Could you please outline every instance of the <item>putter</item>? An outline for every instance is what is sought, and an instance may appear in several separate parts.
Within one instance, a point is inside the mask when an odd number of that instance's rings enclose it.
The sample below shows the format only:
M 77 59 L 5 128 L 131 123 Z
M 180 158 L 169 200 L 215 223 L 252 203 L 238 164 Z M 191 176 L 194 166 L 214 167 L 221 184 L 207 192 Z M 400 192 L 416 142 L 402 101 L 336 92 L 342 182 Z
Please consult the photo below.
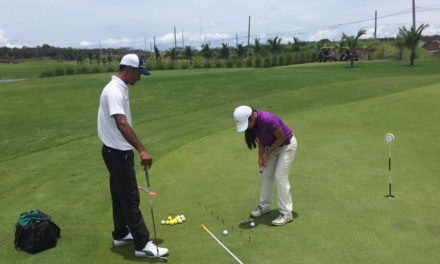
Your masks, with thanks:
M 254 202 L 258 188 L 259 183 L 261 176 L 262 178 L 262 174 L 264 167 L 263 165 L 261 168 L 260 166 L 260 172 L 255 189 L 252 200 L 251 201 L 249 209 L 249 214 L 247 219 L 241 221 L 241 224 L 246 224 L 251 222 L 250 215 Z
M 153 195 L 150 189 L 149 174 L 147 169 L 145 169 L 146 180 L 147 182 L 147 187 L 145 191 L 148 193 L 151 212 L 153 227 L 154 233 L 154 237 L 155 241 L 157 241 L 157 237 L 156 232 L 155 223 L 153 209 L 152 200 L 151 196 Z M 167 258 L 159 256 L 159 250 L 157 245 L 156 244 L 157 253 L 157 257 L 151 257 L 153 258 L 157 258 L 161 261 L 163 262 L 167 262 Z

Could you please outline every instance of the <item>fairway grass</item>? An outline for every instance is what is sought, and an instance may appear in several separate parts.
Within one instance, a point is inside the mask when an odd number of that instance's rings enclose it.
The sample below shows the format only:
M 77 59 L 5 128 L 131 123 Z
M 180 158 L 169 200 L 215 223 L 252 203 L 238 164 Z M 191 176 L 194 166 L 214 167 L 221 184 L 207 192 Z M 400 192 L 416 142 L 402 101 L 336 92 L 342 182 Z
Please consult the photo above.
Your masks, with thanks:
M 437 72 L 439 61 L 427 61 L 414 69 L 402 66 L 395 62 L 365 63 L 352 70 L 341 64 L 299 68 L 257 69 L 234 69 L 153 73 L 152 78 L 142 81 L 130 91 L 135 130 L 153 154 L 154 162 L 150 172 L 152 189 L 159 194 L 153 200 L 159 244 L 170 249 L 169 263 L 234 263 L 233 259 L 199 226 L 203 222 L 243 263 L 440 263 L 440 208 L 438 150 L 440 146 L 435 139 L 440 129 L 439 119 L 440 77 Z M 0 258 L 11 263 L 125 263 L 138 262 L 131 246 L 115 248 L 111 245 L 111 207 L 107 173 L 100 155 L 100 142 L 96 135 L 96 116 L 99 93 L 110 77 L 104 73 L 83 79 L 79 77 L 56 78 L 44 87 L 29 83 L 0 84 L 3 99 L 8 108 L 2 109 L 2 147 L 7 153 L 2 152 L 0 198 L 2 213 L 0 220 Z M 275 195 L 273 212 L 256 220 L 257 226 L 252 229 L 239 227 L 240 221 L 246 218 L 258 175 L 256 151 L 247 150 L 242 134 L 235 132 L 232 110 L 242 103 L 278 114 L 293 130 L 298 140 L 298 150 L 290 174 L 296 219 L 283 227 L 270 227 L 270 221 L 277 216 Z M 62 230 L 57 247 L 34 256 L 13 249 L 14 226 L 19 214 L 34 209 L 39 209 L 51 215 Z M 394 200 L 386 199 L 388 175 L 388 148 L 383 137 L 389 131 L 396 136 L 392 148 Z M 186 215 L 187 222 L 172 227 L 157 224 L 171 213 Z M 141 193 L 141 210 L 153 236 L 147 196 Z M 44 97 L 54 105 L 41 104 L 34 115 L 33 105 Z M 145 177 L 137 161 L 138 184 L 145 185 Z M 25 106 L 8 102 L 5 98 L 20 99 Z M 44 134 L 33 129 L 37 124 L 48 129 Z M 17 128 L 12 126 L 13 113 L 20 113 L 16 122 Z M 220 234 L 225 228 L 229 231 L 228 237 Z M 27 153 L 27 142 L 35 143 Z M 17 147 L 18 142 L 24 142 L 25 147 Z M 12 128 L 8 131 L 5 122 Z

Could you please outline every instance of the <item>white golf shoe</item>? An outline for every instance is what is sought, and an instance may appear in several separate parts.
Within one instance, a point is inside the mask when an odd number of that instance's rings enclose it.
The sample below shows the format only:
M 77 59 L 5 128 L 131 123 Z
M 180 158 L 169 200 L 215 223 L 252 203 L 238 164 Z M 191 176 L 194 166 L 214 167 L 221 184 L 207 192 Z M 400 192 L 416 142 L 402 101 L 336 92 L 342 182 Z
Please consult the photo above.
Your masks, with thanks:
M 134 242 L 133 238 L 131 234 L 132 233 L 128 233 L 124 238 L 116 240 L 116 238 L 113 242 L 113 245 L 116 246 L 121 246 L 129 244 L 133 244 Z
M 281 226 L 289 222 L 293 221 L 293 217 L 291 213 L 287 214 L 284 214 L 280 213 L 278 217 L 272 221 L 272 225 L 279 226 Z
M 255 218 L 262 216 L 262 215 L 267 213 L 271 211 L 271 209 L 270 208 L 266 209 L 263 209 L 259 204 L 256 209 L 250 213 L 251 216 Z
M 138 251 L 137 249 L 135 252 L 135 256 L 138 257 L 154 258 L 158 257 L 162 257 L 168 254 L 168 248 L 164 248 L 158 247 L 151 241 L 149 241 L 142 250 Z

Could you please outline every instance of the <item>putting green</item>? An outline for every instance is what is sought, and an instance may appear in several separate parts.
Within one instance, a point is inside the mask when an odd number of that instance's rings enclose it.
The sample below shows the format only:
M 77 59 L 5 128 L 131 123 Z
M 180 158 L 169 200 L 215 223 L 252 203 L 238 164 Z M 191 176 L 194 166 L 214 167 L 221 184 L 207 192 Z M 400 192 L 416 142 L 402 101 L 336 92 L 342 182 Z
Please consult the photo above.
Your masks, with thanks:
M 242 90 L 236 91 L 229 85 L 221 103 L 215 105 L 216 96 L 197 99 L 201 105 L 189 105 L 187 112 L 183 103 L 175 114 L 145 121 L 140 114 L 144 101 L 134 101 L 135 130 L 157 157 L 150 172 L 152 189 L 159 194 L 153 200 L 159 244 L 170 249 L 169 263 L 235 263 L 234 259 L 200 227 L 203 222 L 243 263 L 439 263 L 437 250 L 440 246 L 439 204 L 440 170 L 437 160 L 439 144 L 434 139 L 440 130 L 438 102 L 440 95 L 440 79 L 435 73 L 410 72 L 408 68 L 394 69 L 391 63 L 369 64 L 357 69 L 357 79 L 345 74 L 349 69 L 340 66 L 272 69 L 266 72 L 281 78 L 276 87 L 286 86 L 269 93 L 260 92 L 255 96 L 249 96 L 253 85 L 240 86 Z M 13 263 L 114 263 L 140 261 L 133 256 L 133 246 L 116 248 L 111 245 L 111 207 L 107 173 L 100 155 L 100 143 L 96 136 L 93 123 L 86 123 L 86 134 L 74 140 L 0 162 L 0 172 L 3 182 L 0 188 L 0 206 L 2 210 L 0 221 L 0 257 Z M 269 222 L 277 215 L 275 202 L 272 212 L 257 220 L 254 228 L 239 228 L 239 222 L 246 218 L 258 175 L 256 152 L 248 150 L 241 134 L 235 132 L 232 111 L 238 104 L 247 104 L 276 113 L 291 126 L 298 140 L 298 150 L 290 174 L 296 219 L 283 227 L 272 227 Z M 19 213 L 38 208 L 51 215 L 62 230 L 57 247 L 35 255 L 13 250 L 13 229 Z M 388 148 L 383 137 L 388 131 L 396 135 L 392 147 L 394 200 L 383 198 L 388 190 Z M 308 82 L 298 75 L 298 71 L 321 80 L 332 70 L 338 77 L 330 83 L 289 88 L 289 81 L 296 80 L 300 83 Z M 234 71 L 216 72 L 190 72 L 199 83 L 229 75 Z M 186 215 L 186 223 L 171 226 L 161 225 L 159 221 L 174 213 Z M 141 208 L 152 236 L 151 216 L 147 196 L 141 193 Z M 261 70 L 240 70 L 240 75 L 255 77 Z M 145 178 L 137 162 L 138 183 L 145 186 Z M 161 84 L 161 79 L 185 74 L 170 72 L 153 81 Z M 165 97 L 158 88 L 153 85 L 151 94 Z M 390 66 L 394 72 L 388 76 L 380 70 Z M 95 98 L 84 97 L 91 109 Z M 166 84 L 172 87 L 179 81 L 178 77 Z M 186 97 L 186 90 L 172 92 Z M 224 228 L 230 232 L 226 237 L 221 234 Z M 94 113 L 90 122 L 96 122 Z M 78 91 L 84 95 L 91 91 Z
M 422 140 L 431 138 L 438 129 L 438 125 L 431 125 L 431 120 L 420 118 L 420 112 L 429 113 L 434 120 L 440 113 L 436 104 L 440 96 L 440 84 L 393 95 L 285 116 L 287 123 L 291 124 L 298 139 L 299 145 L 296 159 L 293 164 L 291 178 L 294 206 L 298 215 L 294 222 L 282 227 L 271 227 L 270 222 L 276 215 L 276 210 L 256 221 L 257 227 L 250 229 L 236 228 L 241 219 L 245 219 L 258 174 L 256 162 L 256 151 L 251 152 L 245 147 L 242 136 L 231 128 L 188 144 L 166 155 L 156 166 L 155 172 L 162 195 L 157 198 L 157 212 L 181 212 L 186 214 L 189 220 L 184 226 L 160 228 L 161 237 L 167 238 L 166 245 L 178 255 L 182 254 L 190 260 L 200 257 L 214 263 L 226 263 L 230 257 L 218 244 L 200 228 L 199 224 L 204 223 L 244 262 L 265 263 L 289 257 L 289 262 L 326 263 L 352 262 L 357 263 L 390 262 L 419 263 L 422 247 L 429 251 L 425 260 L 436 262 L 435 249 L 439 242 L 435 232 L 438 227 L 438 213 L 426 215 L 430 212 L 439 212 L 436 173 L 440 167 L 435 161 L 435 148 L 427 146 L 421 149 Z M 392 146 L 392 152 L 395 200 L 383 198 L 387 192 L 388 148 L 382 136 L 389 131 L 394 132 L 396 139 Z M 264 261 L 257 252 L 270 252 L 270 260 Z M 194 247 L 194 251 L 189 251 L 178 241 L 185 241 Z M 224 228 L 231 232 L 226 238 L 220 234 Z

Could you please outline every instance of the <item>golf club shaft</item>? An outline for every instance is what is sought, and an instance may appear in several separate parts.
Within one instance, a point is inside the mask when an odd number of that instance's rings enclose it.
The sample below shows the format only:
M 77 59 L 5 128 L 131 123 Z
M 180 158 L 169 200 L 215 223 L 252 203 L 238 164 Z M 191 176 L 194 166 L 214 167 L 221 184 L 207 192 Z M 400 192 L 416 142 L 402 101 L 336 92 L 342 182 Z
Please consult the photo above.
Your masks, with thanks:
M 151 194 L 153 196 L 157 195 L 157 193 L 153 192 L 152 191 L 145 188 L 141 186 L 138 186 L 138 190 L 139 189 L 148 194 Z
M 238 263 L 242 264 L 244 263 L 230 251 L 226 246 L 222 244 L 220 240 L 215 237 L 207 228 L 204 224 L 201 224 L 202 228 L 210 234 L 224 249 L 236 260 L 237 260 Z
M 154 235 L 155 241 L 157 241 L 157 238 L 155 224 L 153 208 L 151 195 L 150 193 L 149 198 L 150 206 L 152 219 Z M 147 182 L 147 191 L 150 192 L 150 185 L 149 178 L 149 174 L 147 169 L 145 169 L 145 173 Z M 159 255 L 159 250 L 157 245 L 156 244 L 157 253 L 157 257 L 161 257 Z
M 261 178 L 264 167 L 261 167 L 260 170 L 260 172 L 257 182 L 251 203 L 249 209 L 248 221 L 250 218 L 250 213 L 252 209 L 256 195 L 260 179 Z

